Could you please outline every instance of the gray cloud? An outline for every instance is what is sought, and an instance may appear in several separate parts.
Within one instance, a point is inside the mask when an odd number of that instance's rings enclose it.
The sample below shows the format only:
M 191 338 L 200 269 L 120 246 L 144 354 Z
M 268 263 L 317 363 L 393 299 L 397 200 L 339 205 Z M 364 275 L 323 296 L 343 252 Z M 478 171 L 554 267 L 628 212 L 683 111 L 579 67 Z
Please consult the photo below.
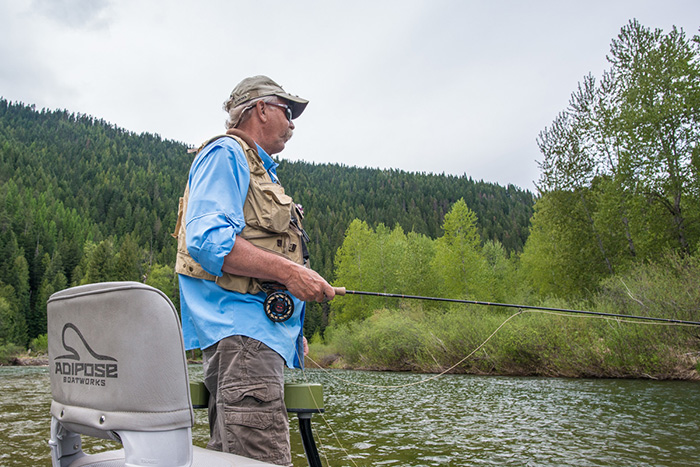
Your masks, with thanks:
M 41 15 L 54 21 L 58 24 L 71 28 L 75 28 L 92 29 L 106 27 L 108 23 L 106 15 L 111 2 L 110 0 L 33 0 L 32 5 L 33 9 Z
M 699 1 L 591 0 L 585 5 L 555 0 L 532 2 L 467 2 L 455 0 L 403 0 L 332 2 L 326 0 L 245 2 L 172 0 L 166 4 L 136 0 L 35 0 L 31 3 L 0 0 L 0 94 L 11 100 L 94 115 L 132 131 L 154 133 L 195 146 L 223 129 L 224 115 L 220 106 L 235 84 L 246 76 L 266 73 L 290 91 L 311 100 L 283 157 L 317 162 L 455 174 L 533 189 L 540 155 L 535 142 L 538 133 L 564 109 L 578 82 L 589 72 L 601 77 L 611 41 L 631 18 L 638 18 L 643 25 L 668 30 L 675 24 L 695 34 L 700 13 Z

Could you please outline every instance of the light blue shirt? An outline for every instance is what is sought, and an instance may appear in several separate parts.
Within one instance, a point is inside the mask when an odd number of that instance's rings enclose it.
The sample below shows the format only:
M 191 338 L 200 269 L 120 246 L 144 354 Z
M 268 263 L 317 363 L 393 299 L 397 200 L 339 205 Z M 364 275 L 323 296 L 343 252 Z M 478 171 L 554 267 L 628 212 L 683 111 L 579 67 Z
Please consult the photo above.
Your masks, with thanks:
M 188 209 L 185 216 L 188 252 L 208 273 L 221 277 L 224 257 L 232 250 L 236 237 L 245 227 L 243 208 L 250 180 L 250 173 L 246 157 L 239 143 L 231 138 L 222 137 L 209 144 L 197 155 L 190 169 Z M 281 355 L 289 367 L 302 367 L 302 330 L 305 308 L 305 303 L 292 296 L 295 311 L 287 321 L 276 323 L 266 317 L 263 307 L 265 293 L 243 294 L 223 289 L 212 281 L 179 275 L 180 296 L 183 336 L 186 349 L 206 348 L 231 335 L 242 335 L 259 340 Z M 273 181 L 277 182 L 276 168 L 278 164 L 258 145 L 256 149 Z

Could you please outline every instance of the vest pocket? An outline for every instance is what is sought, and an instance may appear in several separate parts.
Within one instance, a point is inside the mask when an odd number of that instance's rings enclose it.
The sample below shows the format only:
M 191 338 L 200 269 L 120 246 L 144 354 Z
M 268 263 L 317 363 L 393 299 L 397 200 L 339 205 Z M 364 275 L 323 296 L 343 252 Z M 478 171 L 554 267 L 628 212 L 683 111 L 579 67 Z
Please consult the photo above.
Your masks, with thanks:
M 178 250 L 176 258 L 175 272 L 179 274 L 183 274 L 188 276 L 212 281 L 216 279 L 216 277 L 206 272 L 194 259 L 189 256 L 186 251 L 184 252 Z
M 251 179 L 250 183 L 258 186 L 250 188 L 248 192 L 248 199 L 250 211 L 250 216 L 246 215 L 246 223 L 253 226 L 270 232 L 281 233 L 287 231 L 291 220 L 292 198 L 285 194 L 283 187 L 278 184 L 267 182 L 258 182 L 257 180 Z
M 257 247 L 275 254 L 283 256 L 290 260 L 299 264 L 303 264 L 302 248 L 300 246 L 300 237 L 287 234 L 283 234 L 271 237 L 263 232 L 253 230 L 247 227 L 242 232 L 241 236 Z

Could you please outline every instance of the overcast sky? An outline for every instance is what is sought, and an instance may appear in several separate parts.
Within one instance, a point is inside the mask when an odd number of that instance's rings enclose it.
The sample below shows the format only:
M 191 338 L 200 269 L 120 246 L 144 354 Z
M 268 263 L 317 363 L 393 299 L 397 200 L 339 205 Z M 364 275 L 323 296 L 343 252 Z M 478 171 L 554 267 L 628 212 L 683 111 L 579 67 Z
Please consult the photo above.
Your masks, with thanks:
M 566 106 L 570 96 L 586 73 L 599 77 L 609 67 L 606 59 L 611 41 L 633 17 L 645 26 L 669 31 L 673 25 L 683 28 L 688 36 L 697 35 L 700 24 L 700 1 L 589 0 L 583 1 L 352 0 L 156 1 L 133 0 L 0 0 L 0 96 L 9 100 L 92 115 L 130 131 L 147 132 L 195 146 L 224 129 L 225 115 L 220 106 L 240 79 L 261 73 L 270 76 L 288 91 L 312 101 L 296 122 L 296 133 L 280 157 L 295 160 L 462 175 L 503 185 L 511 184 L 534 191 L 539 176 L 536 137 Z

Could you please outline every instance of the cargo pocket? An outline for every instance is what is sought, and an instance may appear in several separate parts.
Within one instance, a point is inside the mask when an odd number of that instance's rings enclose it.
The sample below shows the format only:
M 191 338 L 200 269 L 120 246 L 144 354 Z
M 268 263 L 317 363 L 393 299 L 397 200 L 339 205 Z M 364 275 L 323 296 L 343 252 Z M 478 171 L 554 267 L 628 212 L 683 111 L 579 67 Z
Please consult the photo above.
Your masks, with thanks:
M 279 384 L 258 383 L 244 386 L 236 384 L 221 388 L 224 399 L 227 444 L 230 452 L 249 457 L 262 460 L 272 460 L 278 457 L 288 435 L 288 424 L 284 407 L 282 389 Z
M 256 184 L 258 189 L 250 189 L 248 194 L 253 213 L 251 219 L 246 218 L 246 223 L 258 228 L 277 233 L 285 232 L 289 227 L 291 220 L 292 198 L 284 193 L 284 189 L 281 185 L 270 182 L 259 182 L 251 178 L 251 184 Z

